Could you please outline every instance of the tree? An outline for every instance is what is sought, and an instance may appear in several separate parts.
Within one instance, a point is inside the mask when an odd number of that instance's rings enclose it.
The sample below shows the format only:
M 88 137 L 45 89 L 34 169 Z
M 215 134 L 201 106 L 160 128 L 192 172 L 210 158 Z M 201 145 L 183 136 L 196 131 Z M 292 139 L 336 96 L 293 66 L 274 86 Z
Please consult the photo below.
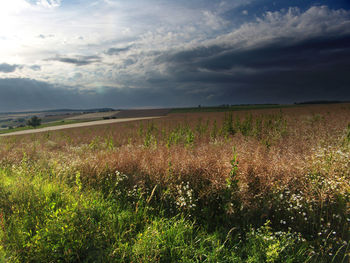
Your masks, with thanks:
M 38 126 L 40 126 L 41 122 L 41 119 L 36 116 L 33 116 L 32 118 L 27 121 L 27 125 L 30 126 L 34 127 L 34 128 Z

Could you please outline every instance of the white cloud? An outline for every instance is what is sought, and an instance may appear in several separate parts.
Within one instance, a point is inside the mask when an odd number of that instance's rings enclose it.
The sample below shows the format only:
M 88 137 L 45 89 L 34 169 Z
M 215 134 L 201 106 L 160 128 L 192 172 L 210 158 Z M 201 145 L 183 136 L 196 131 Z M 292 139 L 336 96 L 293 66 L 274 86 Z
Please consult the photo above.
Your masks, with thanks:
M 227 0 L 225 1 L 221 1 L 218 6 L 217 8 L 217 12 L 220 13 L 224 13 L 228 11 L 228 10 L 232 10 L 237 8 L 251 4 L 251 2 L 256 1 L 254 0 L 237 0 L 231 1 Z
M 61 4 L 61 0 L 40 0 L 35 3 L 39 6 L 41 6 L 47 8 L 55 8 L 60 6 Z
M 332 10 L 325 6 L 314 6 L 303 12 L 298 8 L 290 8 L 286 11 L 266 12 L 262 18 L 257 18 L 256 22 L 245 23 L 237 29 L 232 30 L 230 33 L 219 36 L 212 40 L 206 42 L 207 45 L 223 44 L 239 48 L 250 48 L 259 45 L 267 44 L 278 40 L 296 42 L 316 37 L 328 36 L 333 36 L 350 34 L 350 11 L 341 10 Z
M 211 29 L 215 30 L 222 29 L 227 23 L 227 21 L 226 21 L 219 16 L 219 15 L 207 10 L 203 11 L 203 12 L 205 24 L 211 28 Z
M 1 16 L 5 16 L 14 15 L 19 13 L 26 9 L 30 8 L 31 5 L 26 1 L 24 0 L 12 0 L 10 1 L 1 1 L 0 4 L 0 14 Z
M 238 28 L 230 28 L 231 24 L 220 16 L 231 4 L 223 1 L 215 10 L 188 9 L 171 2 L 171 13 L 168 6 L 141 3 L 141 8 L 127 2 L 106 0 L 97 2 L 93 1 L 76 8 L 64 9 L 64 2 L 57 0 L 40 0 L 31 5 L 23 0 L 11 0 L 8 9 L 4 9 L 4 1 L 0 2 L 0 23 L 5 16 L 3 24 L 8 26 L 0 28 L 0 38 L 6 41 L 0 41 L 0 56 L 4 62 L 11 64 L 26 65 L 40 65 L 41 71 L 25 69 L 11 73 L 15 77 L 24 77 L 69 85 L 93 86 L 98 85 L 122 85 L 126 83 L 137 86 L 137 81 L 143 82 L 147 76 L 156 75 L 164 76 L 168 75 L 166 62 L 155 61 L 160 54 L 170 54 L 199 47 L 226 46 L 241 49 L 252 48 L 284 39 L 294 42 L 313 37 L 319 37 L 325 35 L 338 35 L 350 33 L 350 15 L 348 11 L 340 10 L 332 10 L 324 6 L 315 6 L 303 12 L 296 8 L 290 8 L 286 11 L 270 12 L 252 22 L 244 24 Z M 102 56 L 101 63 L 83 65 L 78 68 L 74 65 L 55 61 L 47 61 L 48 57 L 62 57 L 95 56 Z M 113 56 L 109 56 L 104 53 L 110 48 L 121 48 L 132 46 L 129 51 Z M 243 5 L 243 0 L 237 4 Z M 80 79 L 75 76 L 85 76 Z

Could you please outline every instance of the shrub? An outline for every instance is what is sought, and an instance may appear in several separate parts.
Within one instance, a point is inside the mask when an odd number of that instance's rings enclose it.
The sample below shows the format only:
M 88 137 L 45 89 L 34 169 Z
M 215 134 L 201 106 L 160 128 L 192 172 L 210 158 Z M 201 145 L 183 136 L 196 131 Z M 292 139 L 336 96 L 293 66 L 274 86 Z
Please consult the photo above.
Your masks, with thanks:
M 36 116 L 33 116 L 32 118 L 27 121 L 27 125 L 36 128 L 36 127 L 41 125 L 41 119 Z

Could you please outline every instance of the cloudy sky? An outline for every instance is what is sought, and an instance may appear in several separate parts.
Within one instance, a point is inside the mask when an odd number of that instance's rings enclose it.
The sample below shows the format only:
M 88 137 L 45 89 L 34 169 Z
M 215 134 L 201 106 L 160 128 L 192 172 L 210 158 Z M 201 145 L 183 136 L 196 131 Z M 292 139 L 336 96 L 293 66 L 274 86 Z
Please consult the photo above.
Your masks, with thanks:
M 109 107 L 121 108 L 142 107 L 159 107 L 253 103 L 290 103 L 309 100 L 350 100 L 350 0 L 280 0 L 276 1 L 260 0 L 46 0 L 0 0 L 0 111 L 10 111 L 36 109 Z

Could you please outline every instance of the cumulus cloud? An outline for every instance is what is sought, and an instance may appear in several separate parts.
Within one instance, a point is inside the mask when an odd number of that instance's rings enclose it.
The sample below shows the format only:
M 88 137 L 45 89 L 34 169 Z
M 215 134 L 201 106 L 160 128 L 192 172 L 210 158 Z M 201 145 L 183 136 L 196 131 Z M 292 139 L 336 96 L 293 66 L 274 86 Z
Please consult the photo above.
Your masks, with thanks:
M 203 12 L 205 23 L 207 26 L 215 30 L 220 29 L 224 26 L 227 22 L 223 19 L 217 13 L 206 10 L 207 11 L 203 11 Z
M 11 73 L 15 71 L 17 70 L 15 69 L 19 69 L 23 67 L 20 65 L 11 65 L 6 63 L 2 63 L 1 65 L 0 63 L 0 72 L 5 73 Z
M 350 10 L 309 4 L 299 8 L 289 7 L 284 3 L 285 8 L 255 12 L 248 4 L 259 3 L 263 5 L 266 1 L 254 1 L 238 0 L 192 2 L 183 0 L 175 1 L 151 1 L 146 3 L 138 1 L 137 9 L 134 1 L 87 1 L 81 9 L 74 0 L 68 4 L 77 8 L 66 11 L 65 1 L 40 1 L 35 12 L 40 19 L 34 21 L 39 27 L 29 36 L 19 28 L 14 28 L 18 36 L 6 35 L 7 46 L 0 50 L 0 55 L 8 64 L 0 64 L 1 77 L 22 77 L 30 87 L 40 93 L 47 89 L 49 95 L 74 98 L 73 104 L 90 106 L 124 106 L 174 105 L 276 102 L 291 102 L 302 100 L 335 98 L 342 93 L 342 99 L 350 99 L 349 91 L 350 79 L 346 71 L 350 66 Z M 17 39 L 23 35 L 29 38 L 27 44 L 11 48 L 21 42 Z M 52 18 L 46 28 L 40 17 L 48 15 Z M 8 81 L 6 85 L 23 85 L 24 80 Z M 60 3 L 62 8 L 42 8 L 47 4 L 58 7 Z M 232 14 L 238 14 L 241 20 L 237 20 Z M 58 105 L 64 101 L 57 101 L 51 105 Z M 17 61 L 16 53 L 23 57 Z M 23 64 L 23 70 L 15 70 Z M 62 24 L 63 18 L 70 23 Z M 37 83 L 32 78 L 43 80 Z
M 35 3 L 39 6 L 41 6 L 47 8 L 55 8 L 61 6 L 61 0 L 39 0 Z
M 166 55 L 169 62 L 192 62 L 199 59 L 210 60 L 219 56 L 227 57 L 228 53 L 234 52 L 236 56 L 231 63 L 235 65 L 240 64 L 248 64 L 252 57 L 259 54 L 263 56 L 265 51 L 270 49 L 270 52 L 285 50 L 285 51 L 292 50 L 291 46 L 295 46 L 295 51 L 304 51 L 303 47 L 310 49 L 312 44 L 315 48 L 332 49 L 342 47 L 347 49 L 348 39 L 350 32 L 350 12 L 343 10 L 331 10 L 324 6 L 319 7 L 312 7 L 303 13 L 297 8 L 291 8 L 285 12 L 267 12 L 262 18 L 258 18 L 255 23 L 246 23 L 239 28 L 228 33 L 219 36 L 214 39 L 208 40 L 203 43 L 178 52 L 172 55 Z M 274 65 L 270 60 L 266 64 Z M 264 59 L 269 59 L 267 54 Z M 281 51 L 278 55 L 282 55 Z M 289 52 L 286 52 L 287 57 Z
M 204 103 L 213 103 L 222 100 L 239 102 L 239 100 L 262 102 L 274 102 L 278 101 L 291 102 L 308 98 L 308 100 L 333 98 L 342 99 L 350 99 L 350 92 L 346 90 L 350 83 L 350 79 L 345 69 L 350 67 L 350 12 L 343 10 L 332 10 L 324 6 L 310 7 L 304 12 L 296 8 L 291 8 L 285 11 L 269 12 L 254 22 L 247 23 L 230 32 L 200 43 L 194 41 L 188 45 L 175 47 L 160 52 L 139 57 L 137 63 L 132 65 L 135 72 L 145 77 L 138 80 L 145 87 L 161 86 L 165 89 L 173 89 L 181 87 L 181 92 L 186 96 L 190 94 L 197 94 L 198 100 Z M 128 78 L 123 78 L 129 83 Z
M 228 46 L 234 46 L 238 48 L 247 48 L 274 42 L 286 43 L 295 42 L 315 37 L 324 36 L 333 36 L 350 34 L 350 12 L 342 9 L 336 10 L 332 10 L 325 6 L 314 6 L 303 12 L 297 7 L 290 8 L 286 11 L 266 12 L 261 18 L 257 18 L 256 21 L 244 24 L 227 34 L 224 34 L 206 43 L 210 45 L 219 44 L 224 44 Z
M 290 50 L 293 45 L 302 51 L 302 43 L 313 42 L 316 48 L 318 44 L 324 46 L 328 40 L 330 49 L 336 41 L 336 45 L 346 45 L 347 41 L 346 36 L 350 34 L 350 12 L 343 10 L 332 10 L 325 6 L 315 6 L 308 9 L 304 12 L 297 8 L 290 8 L 286 11 L 270 12 L 266 12 L 261 18 L 257 18 L 255 22 L 246 23 L 237 28 L 219 35 L 213 38 L 202 41 L 194 39 L 187 43 L 181 42 L 180 37 L 182 33 L 173 33 L 174 37 L 170 41 L 167 34 L 151 34 L 145 35 L 142 41 L 136 42 L 140 46 L 129 53 L 129 56 L 138 55 L 138 60 L 140 65 L 144 65 L 148 62 L 151 67 L 156 68 L 160 65 L 189 64 L 202 61 L 207 61 L 208 68 L 215 67 L 215 57 L 226 57 L 232 53 L 236 54 L 232 65 L 247 64 L 252 60 L 254 55 L 259 55 L 263 56 L 265 51 L 270 49 L 270 54 L 274 49 L 282 54 L 282 49 Z M 163 48 L 155 52 L 145 49 L 144 43 L 153 43 L 154 47 L 163 46 Z M 269 60 L 270 65 L 274 66 L 273 61 Z M 173 44 L 167 47 L 168 42 Z M 209 63 L 214 62 L 213 67 Z M 122 50 L 116 50 L 117 53 Z

